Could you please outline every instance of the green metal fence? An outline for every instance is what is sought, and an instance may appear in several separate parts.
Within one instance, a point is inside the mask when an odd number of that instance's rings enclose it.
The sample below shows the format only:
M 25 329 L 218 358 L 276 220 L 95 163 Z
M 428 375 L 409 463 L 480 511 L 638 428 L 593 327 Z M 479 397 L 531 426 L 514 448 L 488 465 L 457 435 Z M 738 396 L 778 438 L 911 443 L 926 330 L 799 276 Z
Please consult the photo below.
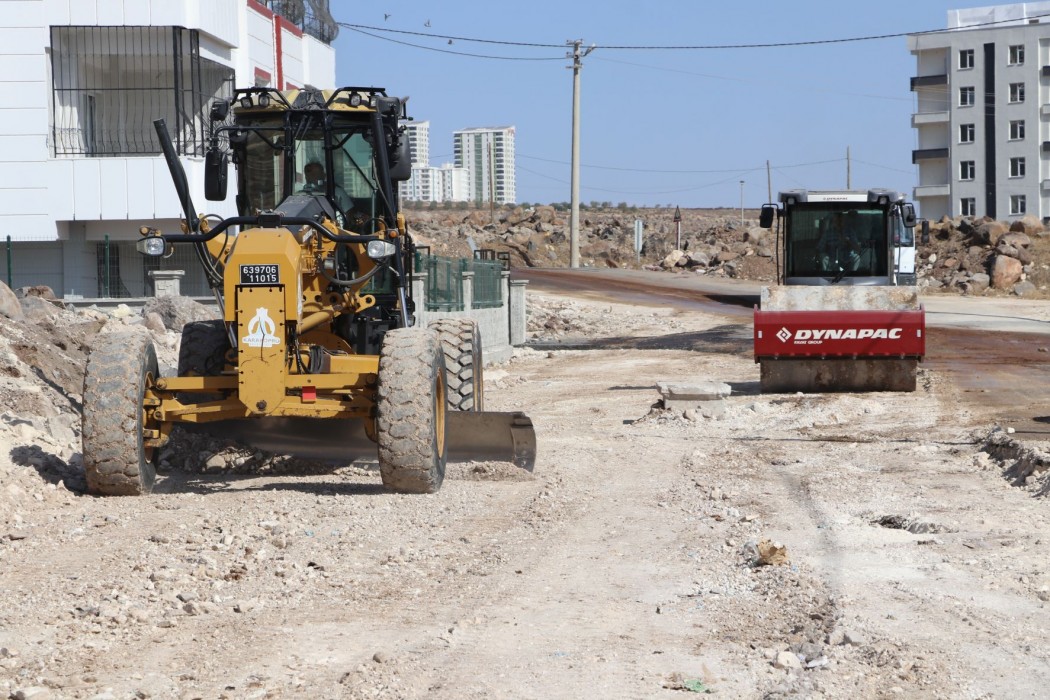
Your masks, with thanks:
M 503 266 L 500 262 L 475 259 L 462 261 L 472 269 L 474 273 L 472 289 L 473 293 L 472 308 L 499 308 L 503 305 L 502 292 L 502 276 Z
M 462 278 L 462 260 L 442 256 L 422 255 L 417 254 L 416 270 L 427 273 L 426 310 L 431 311 L 460 311 L 464 310 Z
M 465 307 L 463 289 L 463 272 L 473 272 L 472 299 L 472 308 L 498 308 L 503 305 L 502 278 L 503 265 L 498 261 L 461 259 L 426 254 L 416 250 L 414 270 L 427 274 L 426 311 L 463 311 Z
M 50 287 L 56 295 L 74 298 L 138 298 L 154 296 L 154 281 L 149 272 L 156 270 L 181 270 L 185 272 L 180 285 L 183 296 L 212 296 L 201 265 L 191 246 L 182 244 L 167 258 L 145 257 L 135 249 L 135 241 L 104 239 L 84 242 L 74 246 L 69 242 L 50 239 L 26 240 L 13 240 L 10 235 L 0 239 L 0 274 L 4 283 L 13 288 L 42 285 Z

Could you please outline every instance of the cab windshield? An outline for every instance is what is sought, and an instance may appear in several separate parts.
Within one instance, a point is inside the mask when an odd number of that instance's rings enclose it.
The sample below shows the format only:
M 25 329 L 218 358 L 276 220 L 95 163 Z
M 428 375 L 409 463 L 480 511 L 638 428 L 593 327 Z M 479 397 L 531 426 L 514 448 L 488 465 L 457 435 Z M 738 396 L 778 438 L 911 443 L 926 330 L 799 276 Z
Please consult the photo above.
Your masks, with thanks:
M 821 203 L 794 207 L 788 212 L 786 246 L 786 273 L 788 277 L 865 277 L 886 276 L 888 269 L 888 247 L 886 243 L 886 212 L 878 208 L 869 208 L 860 203 Z
M 330 160 L 327 156 L 323 130 L 255 124 L 246 128 L 245 159 L 241 166 L 243 180 L 241 208 L 242 215 L 255 215 L 262 211 L 274 209 L 288 196 L 305 193 L 325 196 L 331 203 L 341 226 L 359 233 L 370 233 L 382 211 L 374 155 L 367 128 L 359 126 L 330 132 L 331 143 Z M 294 140 L 290 158 L 285 145 L 289 132 Z

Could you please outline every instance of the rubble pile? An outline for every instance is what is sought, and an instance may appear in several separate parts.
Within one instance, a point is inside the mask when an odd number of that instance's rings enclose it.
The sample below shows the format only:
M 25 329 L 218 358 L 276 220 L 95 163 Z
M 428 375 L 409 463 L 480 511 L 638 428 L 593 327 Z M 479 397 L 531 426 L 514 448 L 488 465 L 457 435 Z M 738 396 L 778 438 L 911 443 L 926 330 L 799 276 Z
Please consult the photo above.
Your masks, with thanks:
M 753 211 L 742 222 L 738 210 L 718 209 L 681 210 L 680 237 L 672 208 L 635 209 L 617 208 L 588 208 L 580 213 L 580 259 L 583 266 L 621 268 L 647 268 L 764 280 L 774 278 L 773 247 L 769 232 L 756 226 Z M 569 214 L 549 206 L 498 208 L 492 212 L 482 209 L 413 209 L 407 212 L 416 241 L 434 254 L 469 258 L 477 248 L 508 253 L 514 267 L 568 267 L 570 252 Z M 635 220 L 641 220 L 643 225 L 642 251 L 635 251 Z
M 775 280 L 776 233 L 756 226 L 753 210 L 742 221 L 737 209 L 681 209 L 680 237 L 672 208 L 633 209 L 621 208 L 589 208 L 581 212 L 580 264 L 591 267 L 636 268 L 768 282 Z M 1010 223 L 986 218 L 946 218 L 931 224 L 929 243 L 917 246 L 917 272 L 920 288 L 943 293 L 982 294 L 1011 294 L 1027 297 L 1046 297 L 1050 288 L 1050 242 L 1041 220 L 1031 215 Z M 414 237 L 434 254 L 469 258 L 477 248 L 508 253 L 514 267 L 568 267 L 570 250 L 568 213 L 546 206 L 495 209 L 414 209 L 409 212 Z M 644 246 L 639 254 L 634 247 L 634 221 L 642 220 Z
M 971 294 L 1012 294 L 1025 297 L 1046 297 L 1050 274 L 1050 243 L 1047 239 L 1048 234 L 1039 218 L 1027 216 L 1010 224 L 988 218 L 945 218 L 930 225 L 930 242 L 918 248 L 917 270 L 920 287 L 927 290 Z

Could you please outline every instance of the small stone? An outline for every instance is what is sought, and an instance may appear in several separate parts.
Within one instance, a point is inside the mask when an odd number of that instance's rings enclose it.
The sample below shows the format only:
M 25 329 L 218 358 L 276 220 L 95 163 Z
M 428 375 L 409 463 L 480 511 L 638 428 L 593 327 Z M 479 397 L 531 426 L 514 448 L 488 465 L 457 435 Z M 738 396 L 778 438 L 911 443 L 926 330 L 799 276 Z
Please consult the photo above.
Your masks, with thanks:
M 774 663 L 774 667 L 786 670 L 798 670 L 802 669 L 802 663 L 796 654 L 789 651 L 782 651 L 777 654 L 776 659 Z
M 389 655 L 382 651 L 378 651 L 373 654 L 372 660 L 376 663 L 382 664 L 383 663 L 387 663 L 389 660 Z
M 861 633 L 851 630 L 845 630 L 843 638 L 843 643 L 853 646 L 861 646 L 868 643 L 866 637 Z
M 838 646 L 845 643 L 845 634 L 844 630 L 840 628 L 836 628 L 829 633 L 827 639 L 827 643 L 831 646 Z
M 10 696 L 15 700 L 48 700 L 52 697 L 50 690 L 44 687 L 34 686 L 15 690 Z

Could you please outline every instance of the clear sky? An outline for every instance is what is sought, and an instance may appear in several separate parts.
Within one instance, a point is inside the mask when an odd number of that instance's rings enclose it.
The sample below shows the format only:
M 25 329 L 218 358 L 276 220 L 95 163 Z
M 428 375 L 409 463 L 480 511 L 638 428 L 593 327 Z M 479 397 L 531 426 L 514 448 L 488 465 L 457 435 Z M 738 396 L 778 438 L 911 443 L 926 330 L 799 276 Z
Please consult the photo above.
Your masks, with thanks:
M 767 201 L 766 160 L 771 161 L 772 189 L 845 187 L 849 147 L 853 188 L 887 187 L 910 193 L 917 176 L 910 157 L 916 140 L 909 121 L 916 104 L 908 82 L 917 69 L 904 37 L 788 48 L 693 50 L 622 50 L 612 46 L 724 45 L 808 41 L 903 33 L 946 28 L 948 10 L 993 5 L 998 3 L 936 0 L 844 0 L 752 1 L 674 0 L 584 2 L 539 0 L 525 2 L 389 0 L 368 3 L 333 1 L 330 8 L 337 22 L 463 38 L 457 40 L 369 31 L 374 37 L 343 27 L 336 42 L 336 78 L 339 85 L 376 85 L 397 96 L 409 96 L 409 115 L 430 122 L 431 166 L 452 161 L 452 132 L 465 127 L 516 126 L 517 201 L 537 204 L 570 200 L 572 77 L 564 43 L 575 38 L 596 46 L 581 70 L 581 201 L 693 207 L 740 206 L 742 180 L 744 206 L 751 208 Z M 550 48 L 477 43 L 466 39 L 558 45 Z M 478 58 L 449 52 L 527 59 Z

